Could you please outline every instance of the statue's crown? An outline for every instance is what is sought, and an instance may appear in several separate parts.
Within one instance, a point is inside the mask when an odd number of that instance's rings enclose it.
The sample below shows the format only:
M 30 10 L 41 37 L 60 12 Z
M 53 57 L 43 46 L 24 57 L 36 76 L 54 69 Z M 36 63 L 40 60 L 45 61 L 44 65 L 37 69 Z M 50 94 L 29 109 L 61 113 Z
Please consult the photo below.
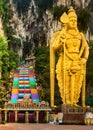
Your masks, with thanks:
M 68 15 L 69 19 L 71 17 L 76 17 L 77 19 L 77 15 L 75 11 L 71 5 L 68 11 Z

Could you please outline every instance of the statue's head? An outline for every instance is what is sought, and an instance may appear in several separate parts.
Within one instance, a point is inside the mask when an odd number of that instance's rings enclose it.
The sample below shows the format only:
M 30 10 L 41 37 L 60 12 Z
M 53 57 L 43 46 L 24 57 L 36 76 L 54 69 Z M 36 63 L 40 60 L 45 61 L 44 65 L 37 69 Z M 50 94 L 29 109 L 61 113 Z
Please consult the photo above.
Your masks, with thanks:
M 73 29 L 77 28 L 77 15 L 75 11 L 72 6 L 71 6 L 68 11 L 68 15 L 69 23 L 69 28 Z
M 60 20 L 64 27 L 65 24 L 66 25 L 68 29 L 76 29 L 77 31 L 77 15 L 75 11 L 72 6 L 71 6 L 68 11 L 68 14 L 65 12 L 61 15 Z

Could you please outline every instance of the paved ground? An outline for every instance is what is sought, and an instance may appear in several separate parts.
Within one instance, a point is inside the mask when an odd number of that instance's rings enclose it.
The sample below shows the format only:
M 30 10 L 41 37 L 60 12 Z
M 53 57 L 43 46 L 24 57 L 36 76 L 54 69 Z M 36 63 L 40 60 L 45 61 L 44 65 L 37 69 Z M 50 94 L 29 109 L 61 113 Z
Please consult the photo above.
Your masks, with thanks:
M 0 130 L 93 130 L 93 125 L 61 125 L 47 124 L 33 124 L 23 123 L 25 124 L 21 123 L 20 124 L 16 123 L 18 124 L 14 123 L 7 123 L 5 124 L 0 124 Z

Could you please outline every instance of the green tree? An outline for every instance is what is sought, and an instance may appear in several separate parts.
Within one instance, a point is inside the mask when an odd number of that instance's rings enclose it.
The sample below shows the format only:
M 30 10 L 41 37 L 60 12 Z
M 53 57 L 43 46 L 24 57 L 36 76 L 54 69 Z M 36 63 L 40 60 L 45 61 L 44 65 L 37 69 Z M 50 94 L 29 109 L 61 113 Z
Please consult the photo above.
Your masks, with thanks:
M 40 46 L 40 47 L 35 48 L 36 64 L 35 68 L 37 83 L 39 87 L 39 95 L 41 100 L 44 100 L 50 102 L 50 68 L 49 53 L 49 47 L 44 46 Z M 57 82 L 56 80 L 55 91 L 55 103 L 56 105 L 60 104 L 61 100 L 61 98 L 59 93 L 58 84 L 57 86 Z
M 35 48 L 36 63 L 35 69 L 37 80 L 38 85 L 41 86 L 41 89 L 39 89 L 43 91 L 41 93 L 40 91 L 40 96 L 41 100 L 44 100 L 49 102 L 49 96 L 50 98 L 49 93 L 49 48 L 44 46 L 39 47 Z
M 10 25 L 10 21 L 13 14 L 12 10 L 11 9 L 9 4 L 9 0 L 0 0 L 1 4 L 0 5 L 0 14 L 3 22 L 3 26 L 4 32 L 7 37 L 8 41 L 9 49 L 12 48 L 14 51 L 14 49 L 19 47 L 20 45 L 20 39 L 19 38 L 15 38 L 14 35 L 16 35 L 16 33 L 15 28 L 14 28 Z
M 11 70 L 15 70 L 16 68 L 19 64 L 19 57 L 18 53 L 13 51 L 9 51 L 9 65 L 8 69 L 10 73 Z
M 4 93 L 5 93 L 11 89 L 9 84 L 10 80 L 9 82 L 10 75 L 10 71 L 14 69 L 15 70 L 18 65 L 19 61 L 18 60 L 18 54 L 14 52 L 8 50 L 8 43 L 7 39 L 3 36 L 0 36 L 0 72 L 1 76 L 0 83 L 0 92 L 1 96 L 0 94 L 1 98 L 0 103 L 1 104 L 3 105 L 5 100 L 6 100 L 6 96 L 8 95 L 2 96 L 3 90 L 4 89 L 5 90 Z
M 4 0 L 0 0 L 0 16 L 3 12 L 3 7 L 2 9 L 3 1 Z
M 93 64 L 93 41 L 90 41 L 89 46 L 90 50 L 89 51 L 89 56 L 87 64 L 87 85 L 89 82 L 90 85 L 88 86 L 92 87 L 93 81 L 93 72 L 92 74 L 93 70 L 93 66 L 92 68 Z
M 7 42 L 7 39 L 4 36 L 0 36 L 0 72 L 3 74 L 2 70 L 3 71 L 3 67 L 5 70 L 7 74 L 7 71 L 6 68 L 8 68 L 9 62 L 8 62 L 8 56 L 10 56 L 8 55 L 8 42 Z M 5 67 L 5 68 L 4 67 Z

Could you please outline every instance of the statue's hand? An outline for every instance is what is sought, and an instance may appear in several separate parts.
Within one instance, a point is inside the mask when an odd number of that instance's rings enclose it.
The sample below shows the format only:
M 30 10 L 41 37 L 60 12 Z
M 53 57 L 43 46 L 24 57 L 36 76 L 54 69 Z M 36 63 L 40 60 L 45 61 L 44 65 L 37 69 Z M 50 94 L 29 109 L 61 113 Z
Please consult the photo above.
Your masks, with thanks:
M 85 64 L 87 60 L 85 58 L 81 58 L 81 60 L 80 58 L 81 64 Z
M 66 36 L 64 34 L 60 36 L 60 40 L 63 44 L 65 42 L 66 38 Z

